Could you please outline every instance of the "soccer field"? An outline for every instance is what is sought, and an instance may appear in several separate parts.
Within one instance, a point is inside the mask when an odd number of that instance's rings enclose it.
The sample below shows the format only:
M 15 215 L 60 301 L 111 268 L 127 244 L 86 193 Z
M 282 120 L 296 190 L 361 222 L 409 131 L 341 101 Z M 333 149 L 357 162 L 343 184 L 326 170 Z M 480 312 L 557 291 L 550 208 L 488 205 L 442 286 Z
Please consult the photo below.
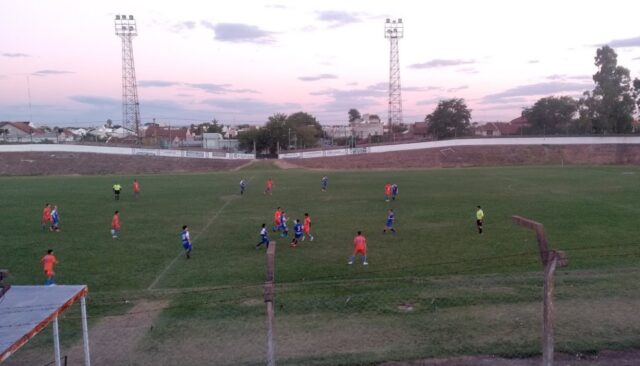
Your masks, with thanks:
M 356 364 L 446 355 L 486 353 L 519 356 L 540 352 L 541 266 L 533 232 L 513 225 L 510 216 L 517 214 L 544 223 L 551 248 L 566 250 L 570 265 L 557 272 L 557 350 L 574 352 L 640 346 L 640 317 L 634 310 L 640 304 L 638 256 L 640 169 L 630 166 L 477 168 L 440 170 L 331 172 L 275 169 L 265 162 L 236 172 L 201 174 L 131 176 L 2 177 L 0 267 L 11 270 L 11 284 L 37 284 L 45 281 L 38 261 L 47 249 L 53 248 L 60 262 L 56 269 L 58 284 L 89 284 L 92 325 L 97 326 L 102 315 L 120 315 L 138 301 L 164 301 L 168 304 L 130 356 L 135 364 L 261 364 L 264 358 L 264 308 L 261 285 L 265 277 L 264 249 L 254 249 L 262 222 L 271 227 L 274 209 L 283 207 L 292 223 L 307 211 L 313 219 L 314 242 L 303 241 L 296 250 L 289 248 L 288 241 L 270 233 L 276 241 L 276 335 L 279 364 Z M 347 265 L 353 236 L 360 229 L 368 239 L 369 266 Z M 61 232 L 41 232 L 40 215 L 45 202 L 57 204 L 61 218 Z M 190 261 L 183 257 L 179 234 L 183 224 L 189 225 L 194 248 Z M 388 208 L 395 209 L 397 236 L 382 233 Z M 123 228 L 117 240 L 109 235 L 111 215 L 119 209 Z M 388 182 L 399 184 L 399 200 L 385 203 L 383 186 Z M 482 205 L 485 215 L 485 235 L 479 236 L 475 227 L 475 206 Z M 130 187 L 134 177 L 141 182 L 142 196 L 135 201 Z M 119 182 L 124 188 L 120 201 L 113 201 L 111 186 Z M 273 196 L 262 194 L 266 178 L 275 180 Z M 238 183 L 242 177 L 248 181 L 247 193 L 240 197 Z M 321 176 L 329 175 L 329 191 L 321 192 Z M 67 333 L 73 336 L 77 329 L 69 323 Z

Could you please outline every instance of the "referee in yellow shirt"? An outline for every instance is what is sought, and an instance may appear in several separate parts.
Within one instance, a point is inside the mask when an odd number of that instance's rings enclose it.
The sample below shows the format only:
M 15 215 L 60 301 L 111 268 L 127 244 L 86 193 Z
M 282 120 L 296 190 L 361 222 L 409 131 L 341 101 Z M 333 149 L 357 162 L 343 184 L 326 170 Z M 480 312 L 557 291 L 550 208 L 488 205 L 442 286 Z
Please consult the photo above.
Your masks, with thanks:
M 481 206 L 477 206 L 476 219 L 477 219 L 476 222 L 479 234 L 482 235 L 483 231 L 483 226 L 484 214 L 482 208 L 481 210 Z

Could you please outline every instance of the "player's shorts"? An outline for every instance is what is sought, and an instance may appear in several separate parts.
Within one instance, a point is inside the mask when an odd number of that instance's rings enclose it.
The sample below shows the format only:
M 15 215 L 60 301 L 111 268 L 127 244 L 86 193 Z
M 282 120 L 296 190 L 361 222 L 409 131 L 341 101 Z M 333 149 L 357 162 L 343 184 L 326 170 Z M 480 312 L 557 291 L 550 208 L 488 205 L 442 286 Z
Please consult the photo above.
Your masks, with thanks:
M 185 250 L 188 250 L 192 248 L 192 244 L 190 243 L 183 243 L 182 245 Z
M 483 221 L 481 220 L 476 220 L 476 222 L 477 226 L 481 226 L 483 225 Z
M 386 227 L 391 228 L 393 225 L 393 221 L 391 220 L 387 220 L 386 225 Z
M 366 254 L 366 248 L 363 246 L 356 246 L 354 250 L 354 255 L 357 254 L 367 255 Z
M 303 236 L 303 234 L 301 233 L 295 233 L 295 238 L 298 239 L 302 238 Z
M 51 269 L 45 269 L 44 271 L 45 275 L 51 277 L 55 275 L 54 271 Z

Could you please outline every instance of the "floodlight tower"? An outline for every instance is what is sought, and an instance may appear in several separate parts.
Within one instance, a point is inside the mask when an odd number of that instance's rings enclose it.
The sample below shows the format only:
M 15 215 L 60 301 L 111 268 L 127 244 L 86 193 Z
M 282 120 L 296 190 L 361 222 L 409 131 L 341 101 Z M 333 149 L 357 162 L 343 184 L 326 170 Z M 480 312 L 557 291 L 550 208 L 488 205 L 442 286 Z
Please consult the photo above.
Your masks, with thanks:
M 132 39 L 137 35 L 137 29 L 136 22 L 133 15 L 115 15 L 115 34 L 122 39 L 122 91 L 123 119 L 122 123 L 124 129 L 134 129 L 139 143 L 140 136 L 139 132 L 140 116 L 136 77 L 133 53 Z
M 389 39 L 390 43 L 390 62 L 389 85 L 388 116 L 389 130 L 390 134 L 394 125 L 402 124 L 402 102 L 401 91 L 400 74 L 399 53 L 398 40 L 403 38 L 404 30 L 403 22 L 401 18 L 392 20 L 387 17 L 385 25 L 385 38 Z

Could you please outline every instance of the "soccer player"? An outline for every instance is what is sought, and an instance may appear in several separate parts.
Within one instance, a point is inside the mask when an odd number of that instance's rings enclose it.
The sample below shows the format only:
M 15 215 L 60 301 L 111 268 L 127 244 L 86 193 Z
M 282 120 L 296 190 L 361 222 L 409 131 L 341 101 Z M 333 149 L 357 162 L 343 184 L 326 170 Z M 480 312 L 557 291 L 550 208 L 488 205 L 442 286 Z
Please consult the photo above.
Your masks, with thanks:
M 138 179 L 134 179 L 132 187 L 133 188 L 134 198 L 137 200 L 140 194 L 140 186 L 138 181 L 136 180 Z
M 119 200 L 120 194 L 122 188 L 120 184 L 117 183 L 113 185 L 114 198 L 115 200 Z
M 59 232 L 60 230 L 59 226 L 60 218 L 58 211 L 58 209 L 56 205 L 54 205 L 52 210 L 50 214 L 51 218 L 51 225 L 50 230 L 52 231 Z
M 393 227 L 395 216 L 393 209 L 389 209 L 385 228 L 383 229 L 383 233 L 384 235 L 387 231 L 387 230 L 391 231 L 394 235 L 396 234 L 396 230 Z
M 240 181 L 239 185 L 240 187 L 240 193 L 242 196 L 246 188 L 246 181 L 242 178 Z
M 478 232 L 481 236 L 483 233 L 483 229 L 484 213 L 480 206 L 478 204 L 477 208 L 476 217 L 477 220 L 476 221 Z
M 277 207 L 277 208 L 274 214 L 274 226 L 272 230 L 274 232 L 276 232 L 279 228 L 281 224 L 281 222 L 282 212 L 280 207 Z
M 111 234 L 113 239 L 117 238 L 119 234 L 121 226 L 120 222 L 119 211 L 116 210 L 113 215 L 112 220 L 111 226 L 112 226 L 111 230 Z
M 326 192 L 328 184 L 328 178 L 327 176 L 323 176 L 321 181 L 322 183 L 322 191 L 325 192 Z
M 265 185 L 265 189 L 264 193 L 265 195 L 267 194 L 272 195 L 273 185 L 273 181 L 270 177 L 266 182 Z
M 187 225 L 183 225 L 182 229 L 181 236 L 182 245 L 185 251 L 186 257 L 188 259 L 190 259 L 190 254 L 192 250 L 192 244 L 190 240 L 190 236 L 189 232 L 188 227 Z
M 396 199 L 398 195 L 398 185 L 394 183 L 393 185 L 392 183 L 391 190 L 392 196 L 392 200 L 396 200 Z
M 289 245 L 293 248 L 297 247 L 300 238 L 303 238 L 303 225 L 301 224 L 299 219 L 294 220 L 294 237 Z
M 304 241 L 307 236 L 310 238 L 310 241 L 313 241 L 314 238 L 313 235 L 312 236 L 310 232 L 311 226 L 311 219 L 308 213 L 305 213 L 304 216 L 305 216 L 304 221 L 303 227 L 304 231 L 304 235 L 302 239 Z
M 363 257 L 363 265 L 368 265 L 367 258 L 367 252 L 366 239 L 359 230 L 353 240 L 354 246 L 354 250 L 353 254 L 350 258 L 348 264 L 351 265 L 354 261 L 357 254 L 361 254 Z
M 47 279 L 45 282 L 45 285 L 55 285 L 55 276 L 54 267 L 58 262 L 54 254 L 53 255 L 53 250 L 49 249 L 46 255 L 41 258 L 41 264 L 42 262 L 44 272 Z
M 42 224 L 41 222 L 42 227 L 42 231 L 45 231 L 47 227 L 49 227 L 51 219 L 51 207 L 49 203 L 45 203 L 45 205 L 42 214 Z
M 282 231 L 283 232 L 279 235 L 282 237 L 288 237 L 288 229 L 287 222 L 288 220 L 285 212 L 283 211 L 282 210 L 281 215 L 280 224 L 278 228 L 278 231 Z
M 261 228 L 260 233 L 261 241 L 256 245 L 256 249 L 258 249 L 263 243 L 268 249 L 270 240 L 268 236 L 268 231 L 266 228 L 266 224 L 263 223 Z
M 385 197 L 385 201 L 388 202 L 390 201 L 391 193 L 391 185 L 392 184 L 388 183 L 384 186 Z

